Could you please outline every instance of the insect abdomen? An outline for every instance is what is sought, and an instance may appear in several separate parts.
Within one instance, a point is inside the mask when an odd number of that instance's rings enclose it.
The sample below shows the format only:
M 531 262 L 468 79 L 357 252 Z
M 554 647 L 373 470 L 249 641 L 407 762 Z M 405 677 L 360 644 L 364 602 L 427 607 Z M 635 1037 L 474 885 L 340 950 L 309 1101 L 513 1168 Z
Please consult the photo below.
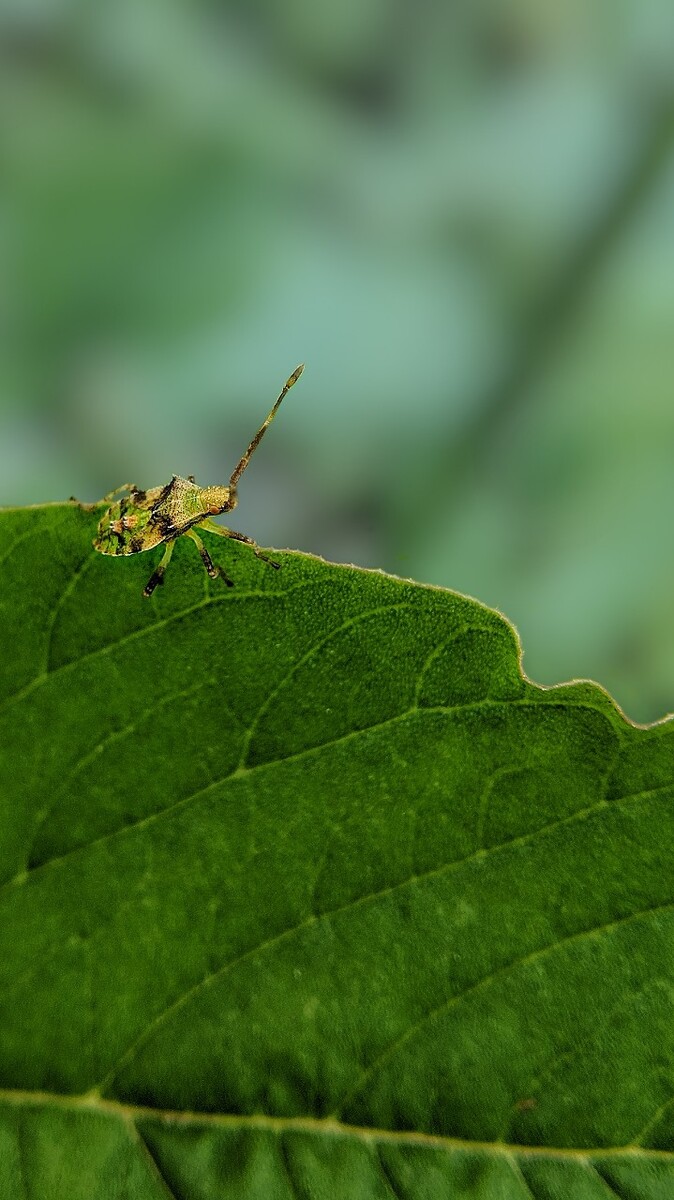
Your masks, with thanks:
M 95 548 L 104 554 L 117 556 L 134 554 L 150 549 L 166 540 L 166 536 L 159 527 L 153 527 L 151 521 L 152 509 L 146 502 L 135 505 L 129 497 L 112 506 L 103 516 L 99 524 L 97 537 L 94 542 Z

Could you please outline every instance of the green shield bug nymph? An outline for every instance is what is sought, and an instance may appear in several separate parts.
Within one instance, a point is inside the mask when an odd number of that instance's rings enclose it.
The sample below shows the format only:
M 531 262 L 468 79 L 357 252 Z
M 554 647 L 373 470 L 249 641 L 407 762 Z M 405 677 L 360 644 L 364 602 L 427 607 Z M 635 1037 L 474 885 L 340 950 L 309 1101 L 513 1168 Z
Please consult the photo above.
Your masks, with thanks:
M 117 496 L 122 497 L 108 508 L 100 521 L 93 547 L 103 554 L 117 556 L 141 553 L 162 544 L 166 546 L 162 559 L 145 586 L 143 595 L 148 598 L 163 580 L 177 538 L 186 534 L 195 542 L 207 572 L 213 578 L 220 576 L 229 587 L 234 585 L 220 567 L 216 567 L 195 528 L 199 526 L 210 533 L 249 544 L 258 558 L 276 568 L 280 565 L 265 556 L 250 537 L 217 524 L 211 520 L 213 516 L 231 511 L 236 507 L 238 481 L 287 393 L 300 377 L 304 368 L 302 363 L 288 378 L 271 411 L 233 471 L 228 485 L 216 485 L 203 488 L 196 484 L 193 477 L 184 478 L 174 475 L 168 484 L 145 491 L 132 484 L 126 484 L 105 496 L 102 502 L 108 502 Z

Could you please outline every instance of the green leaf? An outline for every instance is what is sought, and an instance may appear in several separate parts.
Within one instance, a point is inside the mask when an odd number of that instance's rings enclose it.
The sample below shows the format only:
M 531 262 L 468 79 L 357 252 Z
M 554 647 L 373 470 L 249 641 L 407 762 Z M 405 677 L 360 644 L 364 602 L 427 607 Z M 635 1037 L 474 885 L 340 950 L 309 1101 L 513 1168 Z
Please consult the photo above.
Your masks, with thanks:
M 97 514 L 67 505 L 0 512 L 0 940 L 0 1198 L 239 1200 L 427 1200 L 444 1197 L 478 1200 L 663 1200 L 674 1192 L 674 723 L 635 728 L 594 683 L 540 690 L 522 676 L 515 632 L 501 616 L 460 595 L 285 552 L 275 573 L 243 547 L 208 540 L 237 587 L 209 581 L 189 540 L 179 542 L 164 587 L 148 602 L 140 595 L 157 555 L 107 559 L 90 548 Z

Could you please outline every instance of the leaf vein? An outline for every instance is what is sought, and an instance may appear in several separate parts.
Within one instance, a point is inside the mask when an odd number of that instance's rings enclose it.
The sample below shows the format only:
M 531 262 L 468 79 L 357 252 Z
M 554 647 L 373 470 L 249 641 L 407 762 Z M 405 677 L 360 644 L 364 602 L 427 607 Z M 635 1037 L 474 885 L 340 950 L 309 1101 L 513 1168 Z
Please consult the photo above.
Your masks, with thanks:
M 246 767 L 243 771 L 238 767 L 227 775 L 214 780 L 197 790 L 138 821 L 129 823 L 108 833 L 81 844 L 22 872 L 0 884 L 0 894 L 5 888 L 23 885 L 34 871 L 47 869 L 108 840 L 134 834 L 197 800 L 211 790 L 221 786 L 243 774 L 247 775 L 275 767 L 281 764 L 299 761 L 337 745 L 371 734 L 401 721 L 413 718 L 422 720 L 439 713 L 459 715 L 484 707 L 534 707 L 531 701 L 525 700 L 497 701 L 483 700 L 456 707 L 413 708 L 367 727 L 350 731 L 326 742 L 298 751 L 291 755 Z M 594 804 L 522 836 L 526 839 L 546 832 L 570 821 L 588 817 L 601 809 L 631 799 L 644 799 L 674 787 L 674 780 L 656 787 L 614 797 L 609 801 L 602 798 Z M 477 852 L 488 854 L 511 842 L 506 842 Z
M 526 1195 L 533 1200 L 537 1200 L 535 1195 L 524 1175 L 517 1159 L 512 1153 L 506 1156 L 506 1161 L 517 1181 L 521 1186 Z
M 185 698 L 212 684 L 212 680 L 204 680 L 195 685 L 177 692 L 170 693 L 151 704 L 130 723 L 111 732 L 77 760 L 69 770 L 51 798 L 50 802 L 38 815 L 34 828 L 31 843 L 26 856 L 27 864 L 31 863 L 32 853 L 39 833 L 55 808 L 59 800 L 68 786 L 85 766 L 92 762 L 111 744 L 132 734 L 151 716 L 177 699 Z M 27 869 L 27 873 L 58 859 L 54 858 L 38 864 L 31 864 Z M 85 845 L 95 844 L 92 842 Z
M 363 1070 L 354 1084 L 344 1096 L 331 1115 L 337 1119 L 344 1111 L 363 1090 L 378 1071 L 383 1067 L 430 1022 L 441 1016 L 478 991 L 488 987 L 508 973 L 521 967 L 526 967 L 554 952 L 584 938 L 612 932 L 630 922 L 657 913 L 674 910 L 674 900 L 637 910 L 623 917 L 575 932 L 508 962 L 456 994 L 449 997 L 422 1015 L 417 1021 L 413 1022 L 376 1057 L 368 1067 Z
M 90 552 L 79 564 L 67 583 L 51 611 L 45 629 L 45 646 L 44 667 L 41 674 L 45 676 L 53 673 L 51 666 L 54 631 L 59 614 L 68 598 L 72 593 L 78 581 L 94 561 L 94 556 Z
M 48 680 L 61 673 L 75 668 L 83 662 L 105 655 L 124 645 L 150 635 L 162 628 L 169 626 L 202 609 L 262 598 L 278 600 L 304 588 L 314 586 L 309 582 L 303 582 L 281 592 L 275 592 L 271 590 L 228 593 L 217 597 L 211 597 L 133 631 L 113 641 L 68 661 L 48 672 L 42 672 L 18 691 L 4 698 L 0 704 L 1 711 L 22 700 Z
M 597 1176 L 609 1195 L 617 1198 L 617 1200 L 624 1200 L 624 1197 L 609 1183 L 601 1169 L 593 1163 L 588 1163 L 590 1170 Z
M 167 1200 L 182 1200 L 169 1184 L 158 1163 L 157 1159 L 145 1138 L 135 1124 L 131 1121 L 129 1131 L 132 1141 L 136 1143 L 141 1149 L 153 1175 L 162 1188 Z
M 301 1190 L 296 1178 L 296 1174 L 285 1138 L 283 1136 L 278 1139 L 278 1148 L 279 1158 L 283 1169 L 284 1175 L 288 1183 L 290 1191 L 290 1195 L 296 1200 L 306 1200 L 306 1195 L 303 1187 Z
M 449 637 L 434 646 L 427 656 L 419 672 L 415 689 L 415 693 L 414 702 L 416 707 L 419 707 L 419 699 L 423 686 L 425 676 L 431 664 L 442 652 L 446 647 L 463 636 L 468 631 L 472 629 L 476 630 L 486 628 L 486 626 L 470 625 L 462 625 Z
M 393 1177 L 390 1169 L 383 1156 L 381 1143 L 375 1147 L 375 1151 L 381 1176 L 383 1179 L 387 1190 L 395 1200 L 405 1200 L 400 1191 L 397 1183 Z
M 642 1126 L 632 1139 L 632 1143 L 639 1146 L 645 1138 L 657 1124 L 664 1115 L 674 1104 L 674 1095 L 658 1107 L 655 1111 Z
M 0 556 L 0 566 L 2 566 L 12 555 L 17 547 L 25 541 L 32 539 L 39 535 L 39 533 L 44 531 L 32 529 L 20 535 L 19 535 L 6 551 Z
M 205 988 L 257 954 L 261 954 L 292 938 L 305 929 L 368 903 L 375 903 L 403 887 L 417 884 L 420 879 L 439 875 L 453 869 L 457 869 L 476 856 L 470 856 L 466 859 L 446 864 L 423 876 L 415 876 L 391 886 L 355 899 L 317 916 L 312 914 L 297 924 L 268 938 L 222 964 L 178 996 L 152 1019 L 110 1068 L 105 1077 L 94 1086 L 101 1092 L 107 1091 L 121 1071 L 130 1064 L 166 1022 Z M 336 1119 L 379 1067 L 429 1021 L 455 1005 L 467 996 L 486 986 L 510 971 L 529 964 L 561 947 L 581 938 L 611 931 L 632 920 L 674 907 L 674 901 L 659 905 L 655 905 L 610 922 L 574 933 L 509 962 L 432 1009 L 411 1025 L 374 1060 L 361 1074 L 355 1084 L 343 1097 L 331 1116 Z M 510 847 L 510 841 L 498 849 Z
M 394 610 L 413 607 L 410 602 L 406 601 L 385 605 L 381 605 L 369 610 L 361 612 L 349 618 L 316 642 L 292 666 L 269 693 L 253 718 L 245 737 L 238 769 L 246 769 L 246 761 L 252 739 L 262 717 L 274 700 L 286 686 L 290 679 L 332 640 L 354 625 L 371 617 L 382 613 Z

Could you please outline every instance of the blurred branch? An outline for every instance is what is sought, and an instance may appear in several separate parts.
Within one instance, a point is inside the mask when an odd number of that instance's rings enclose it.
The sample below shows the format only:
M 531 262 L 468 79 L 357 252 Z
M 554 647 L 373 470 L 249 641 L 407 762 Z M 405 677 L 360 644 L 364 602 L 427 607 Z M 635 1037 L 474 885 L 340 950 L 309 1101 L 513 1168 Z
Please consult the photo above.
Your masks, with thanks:
M 527 335 L 505 374 L 474 407 L 474 417 L 458 435 L 452 433 L 445 456 L 435 454 L 423 487 L 425 514 L 423 525 L 428 525 L 429 497 L 433 508 L 440 499 L 443 524 L 447 522 L 447 498 L 453 495 L 458 500 L 454 511 L 458 518 L 460 511 L 459 497 L 463 488 L 499 445 L 505 429 L 530 398 L 531 388 L 544 371 L 559 342 L 567 330 L 598 273 L 658 182 L 674 147 L 674 98 L 672 94 L 660 105 L 630 167 L 601 214 L 579 240 L 575 250 L 567 259 L 561 272 L 544 291 L 530 316 Z M 408 509 L 404 519 L 418 532 L 420 515 Z

